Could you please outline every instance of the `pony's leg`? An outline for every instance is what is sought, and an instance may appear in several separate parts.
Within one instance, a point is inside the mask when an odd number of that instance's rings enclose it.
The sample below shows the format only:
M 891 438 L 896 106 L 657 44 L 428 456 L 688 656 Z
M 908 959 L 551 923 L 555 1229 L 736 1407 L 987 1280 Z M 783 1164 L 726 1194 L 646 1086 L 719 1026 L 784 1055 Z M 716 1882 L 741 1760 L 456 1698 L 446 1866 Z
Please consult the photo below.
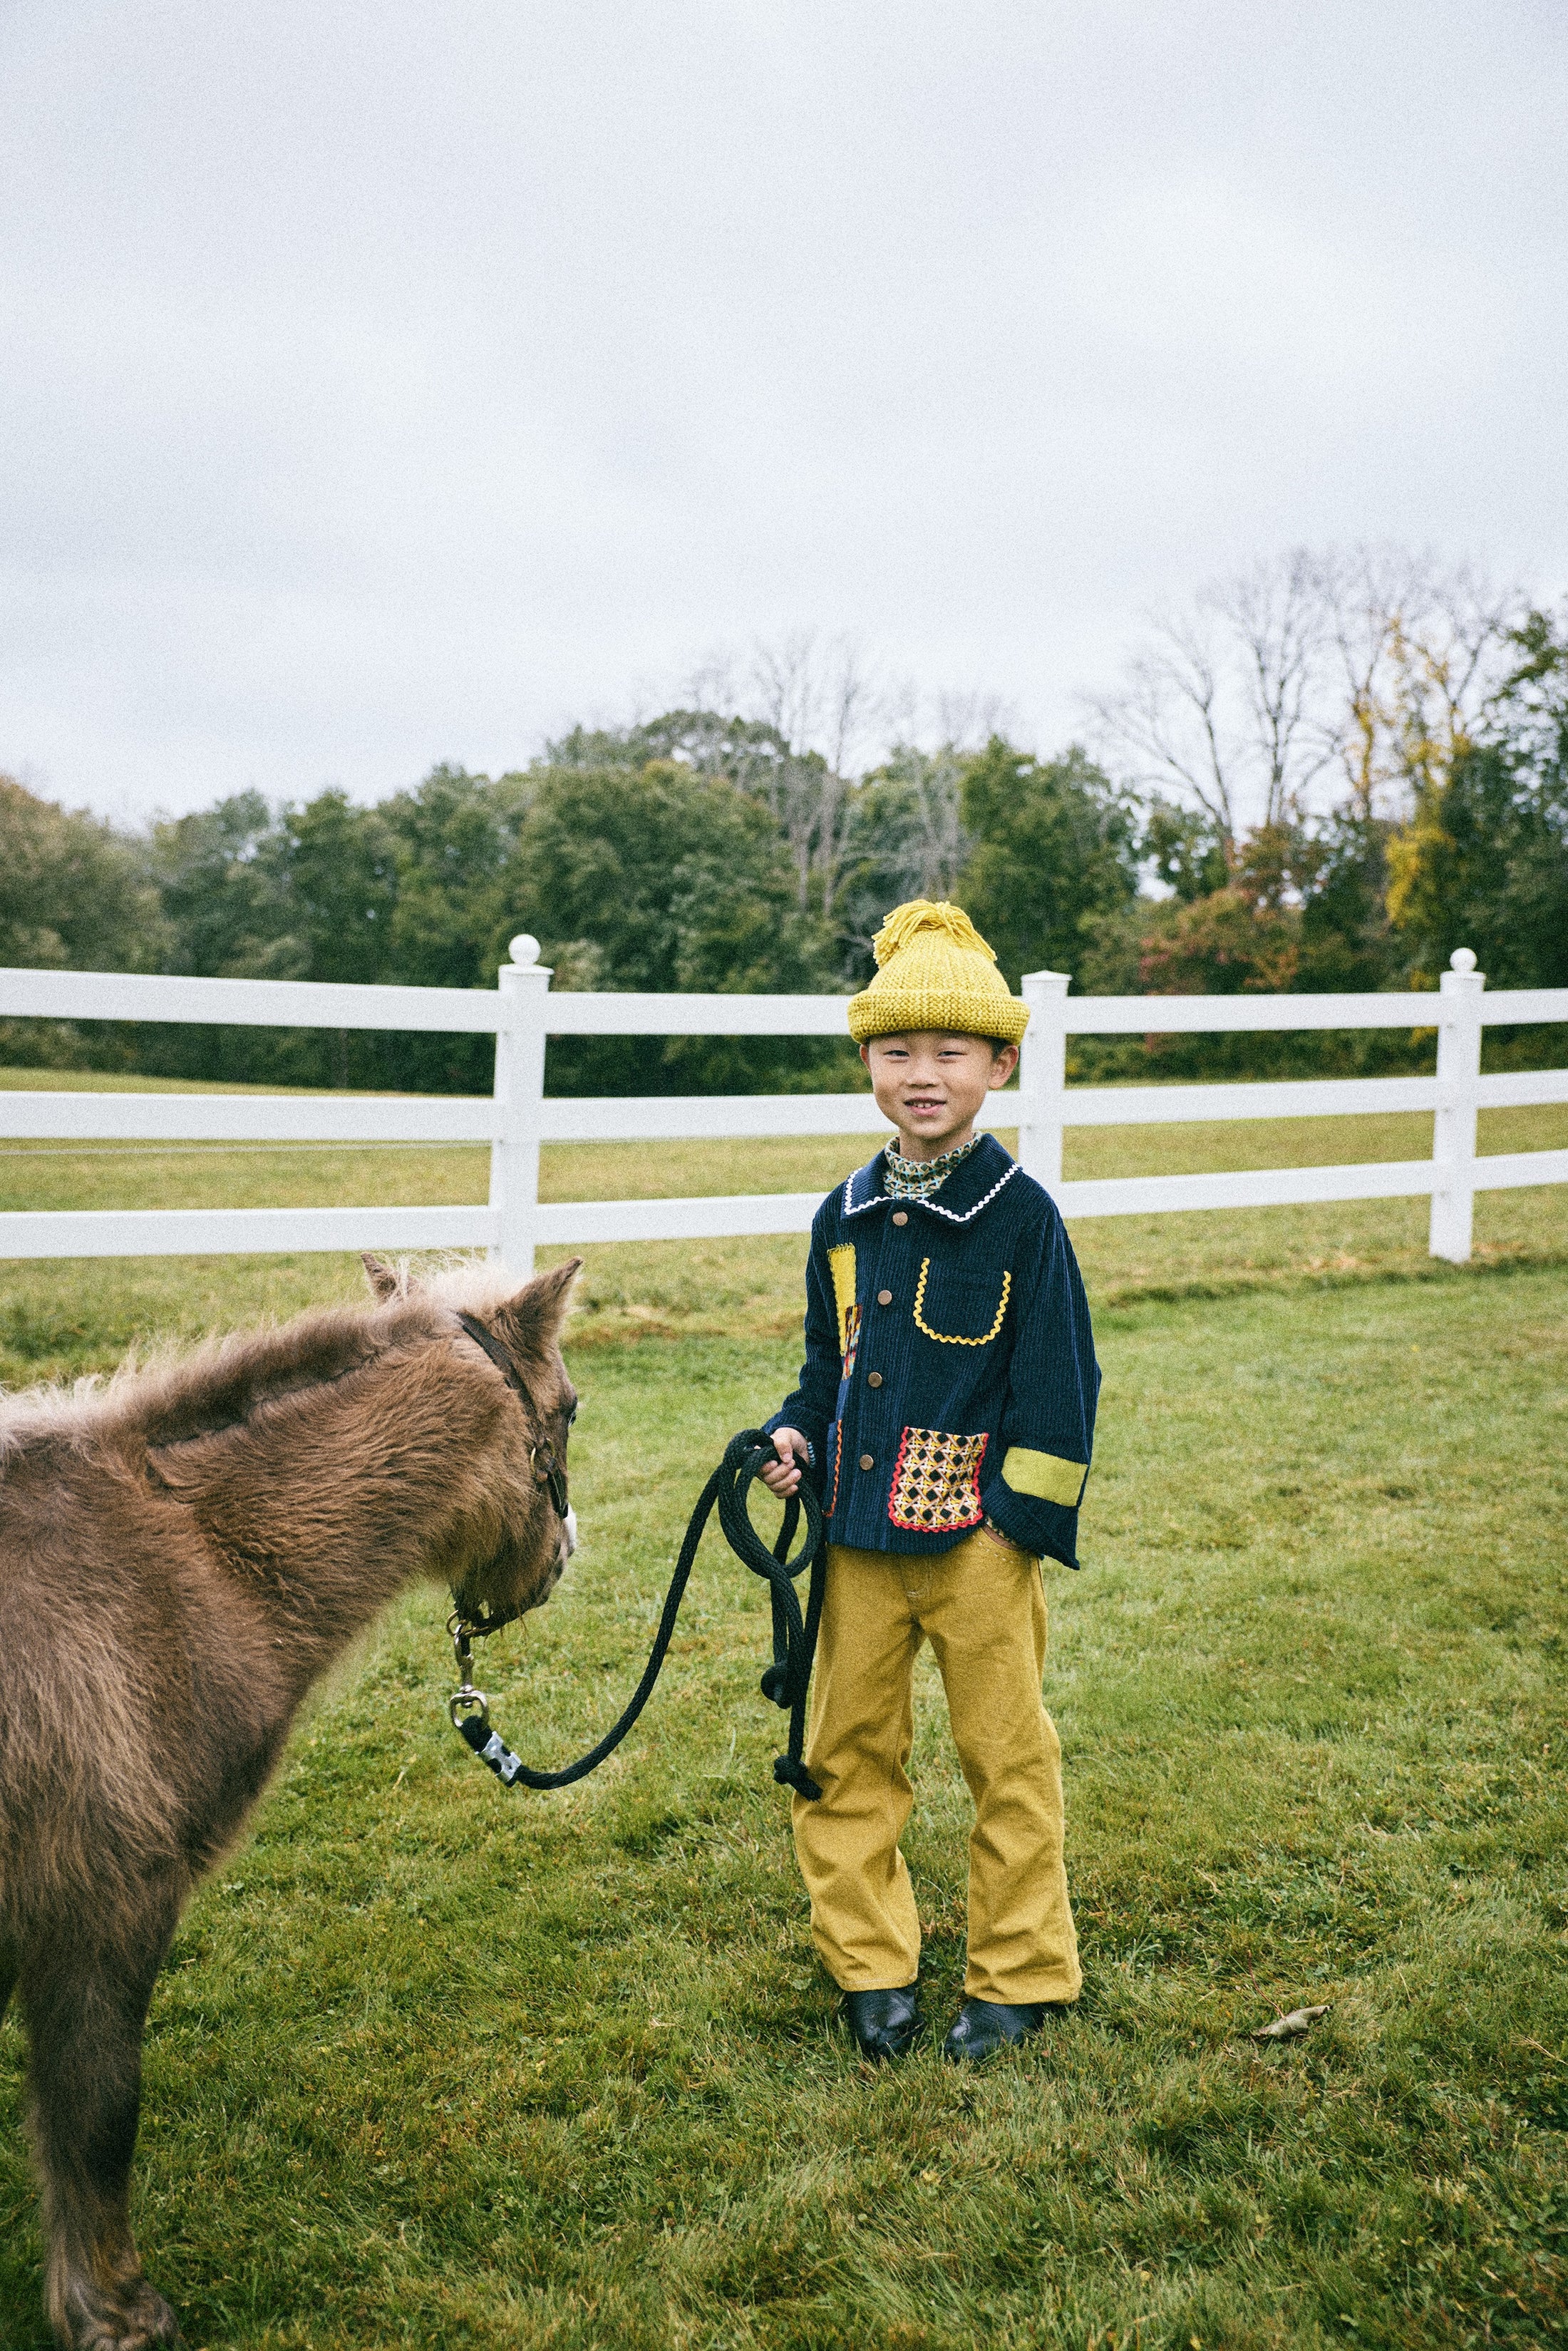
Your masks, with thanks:
M 19 1976 L 31 2043 L 30 2124 L 45 2189 L 47 2310 L 57 2341 L 69 2351 L 143 2351 L 178 2340 L 178 2324 L 169 2305 L 143 2276 L 129 2220 L 129 2181 L 139 2118 L 142 2036 L 153 1982 L 173 1927 L 173 1906 L 158 1903 L 125 1943 L 95 1945 L 89 1936 L 57 1933 L 48 1949 L 26 1954 Z

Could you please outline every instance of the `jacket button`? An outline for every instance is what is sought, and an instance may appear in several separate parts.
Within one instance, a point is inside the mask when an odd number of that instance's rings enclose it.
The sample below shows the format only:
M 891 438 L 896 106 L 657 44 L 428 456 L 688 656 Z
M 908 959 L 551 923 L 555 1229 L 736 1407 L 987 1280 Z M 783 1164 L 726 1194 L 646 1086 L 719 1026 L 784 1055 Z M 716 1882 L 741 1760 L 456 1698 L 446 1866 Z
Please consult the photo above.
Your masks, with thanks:
M 883 1289 L 877 1293 L 877 1303 L 882 1306 L 890 1305 L 893 1301 L 893 1292 L 887 1289 Z
M 874 1457 L 867 1453 L 861 1456 L 859 1465 L 862 1470 L 871 1470 L 874 1466 Z
M 879 1388 L 883 1383 L 883 1375 L 878 1372 L 868 1373 L 867 1379 L 868 1386 L 874 1389 Z
M 908 1215 L 906 1211 L 897 1210 L 893 1213 L 892 1221 L 894 1225 L 902 1227 L 908 1223 Z

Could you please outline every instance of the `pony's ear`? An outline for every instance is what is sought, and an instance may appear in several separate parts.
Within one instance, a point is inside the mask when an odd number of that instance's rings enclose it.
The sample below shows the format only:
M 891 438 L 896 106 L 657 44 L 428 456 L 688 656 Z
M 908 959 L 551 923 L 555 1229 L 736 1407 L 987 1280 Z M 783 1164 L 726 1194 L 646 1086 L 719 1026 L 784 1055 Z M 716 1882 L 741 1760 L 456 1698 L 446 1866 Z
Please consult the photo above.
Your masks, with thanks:
M 570 1290 L 584 1260 L 575 1257 L 533 1280 L 506 1303 L 502 1312 L 520 1348 L 543 1352 L 556 1343 L 568 1306 Z
M 370 1287 L 378 1303 L 383 1303 L 400 1294 L 399 1276 L 385 1262 L 371 1253 L 364 1252 L 361 1258 Z

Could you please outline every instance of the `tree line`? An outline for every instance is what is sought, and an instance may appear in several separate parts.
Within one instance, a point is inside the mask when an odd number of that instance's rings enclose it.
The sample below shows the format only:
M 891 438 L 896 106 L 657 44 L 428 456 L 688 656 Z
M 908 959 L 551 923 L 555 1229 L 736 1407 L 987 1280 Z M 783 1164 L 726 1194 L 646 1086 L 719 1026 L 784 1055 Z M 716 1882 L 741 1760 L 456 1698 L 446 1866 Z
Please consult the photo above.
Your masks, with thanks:
M 515 931 L 538 935 L 558 988 L 822 991 L 862 985 L 885 908 L 914 894 L 956 897 L 993 944 L 1010 984 L 1030 968 L 1068 970 L 1078 991 L 1150 994 L 1430 987 L 1457 945 L 1473 946 L 1492 986 L 1568 985 L 1568 629 L 1551 613 L 1400 557 L 1295 555 L 1202 593 L 1188 611 L 1153 623 L 1116 688 L 1086 709 L 1083 740 L 1042 758 L 967 711 L 935 747 L 902 739 L 857 767 L 852 743 L 870 690 L 852 654 L 798 638 L 763 660 L 761 696 L 714 677 L 692 705 L 622 728 L 572 729 L 527 767 L 492 778 L 447 765 L 371 807 L 335 790 L 277 806 L 254 789 L 132 833 L 0 778 L 0 963 L 226 976 L 488 987 Z M 0 1024 L 0 1059 L 236 1081 L 486 1091 L 491 1047 L 481 1038 L 17 1022 Z M 857 1082 L 853 1055 L 831 1040 L 553 1040 L 547 1083 L 563 1092 L 813 1089 Z M 1151 1058 L 1167 1069 L 1416 1066 L 1422 1047 L 1405 1036 L 1164 1040 L 1083 1045 L 1085 1074 L 1132 1074 Z

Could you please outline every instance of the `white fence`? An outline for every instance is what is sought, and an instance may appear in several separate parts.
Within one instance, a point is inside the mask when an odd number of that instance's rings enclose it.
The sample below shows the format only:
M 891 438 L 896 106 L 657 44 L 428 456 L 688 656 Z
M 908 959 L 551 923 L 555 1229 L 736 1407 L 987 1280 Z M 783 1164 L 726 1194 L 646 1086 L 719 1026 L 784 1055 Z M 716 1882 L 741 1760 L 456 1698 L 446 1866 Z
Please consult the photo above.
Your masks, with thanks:
M 818 1193 L 542 1204 L 537 1195 L 541 1142 L 887 1133 L 869 1094 L 552 1100 L 543 1094 L 546 1035 L 844 1035 L 844 998 L 822 996 L 551 993 L 532 938 L 515 940 L 497 992 L 0 969 L 0 1017 L 496 1033 L 495 1093 L 477 1098 L 0 1092 L 0 1137 L 76 1141 L 489 1144 L 490 1194 L 486 1206 L 0 1212 L 0 1258 L 480 1247 L 525 1271 L 538 1245 L 793 1233 L 808 1229 Z M 1479 1109 L 1568 1101 L 1568 1070 L 1482 1077 L 1481 1029 L 1491 1024 L 1568 1022 L 1568 988 L 1486 992 L 1472 954 L 1458 950 L 1437 993 L 1238 997 L 1070 998 L 1065 975 L 1030 974 L 1021 985 L 1033 1009 L 1016 1092 L 991 1098 L 988 1123 L 1019 1128 L 1020 1159 L 1071 1217 L 1431 1195 L 1430 1251 L 1458 1262 L 1469 1257 L 1475 1192 L 1568 1182 L 1568 1150 L 1476 1155 Z M 1221 1174 L 1062 1181 L 1065 1126 L 1435 1111 L 1433 1155 L 1427 1159 Z M 1317 1081 L 1068 1088 L 1064 1073 L 1068 1036 L 1420 1027 L 1438 1032 L 1437 1076 Z

